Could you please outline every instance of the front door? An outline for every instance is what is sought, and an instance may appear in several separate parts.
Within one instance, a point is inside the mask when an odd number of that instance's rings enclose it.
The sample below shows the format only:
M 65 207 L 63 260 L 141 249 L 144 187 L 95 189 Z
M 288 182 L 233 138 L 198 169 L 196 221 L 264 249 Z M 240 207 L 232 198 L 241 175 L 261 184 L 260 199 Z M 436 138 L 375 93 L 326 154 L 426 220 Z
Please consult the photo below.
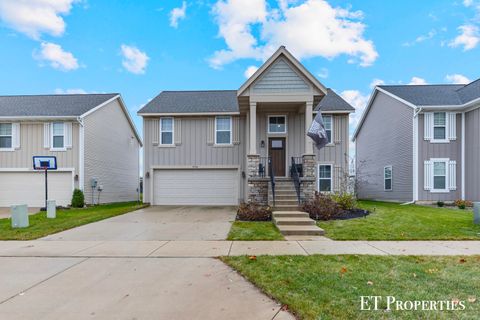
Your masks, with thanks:
M 276 176 L 281 176 L 281 177 L 285 176 L 286 166 L 286 148 L 285 144 L 286 140 L 285 138 L 269 138 L 269 156 L 271 157 L 274 174 Z

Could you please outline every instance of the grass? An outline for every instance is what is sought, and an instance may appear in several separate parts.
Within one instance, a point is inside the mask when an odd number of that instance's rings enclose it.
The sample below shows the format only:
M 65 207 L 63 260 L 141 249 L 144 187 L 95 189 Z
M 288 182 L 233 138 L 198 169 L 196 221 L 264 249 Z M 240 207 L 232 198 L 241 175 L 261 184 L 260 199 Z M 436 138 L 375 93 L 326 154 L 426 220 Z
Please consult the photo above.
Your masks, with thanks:
M 56 219 L 46 219 L 46 212 L 40 212 L 30 216 L 29 221 L 30 226 L 28 228 L 18 229 L 11 228 L 11 218 L 0 219 L 0 240 L 31 240 L 40 238 L 52 234 L 86 224 L 123 214 L 142 208 L 146 206 L 137 202 L 128 202 L 124 203 L 119 203 L 102 205 L 80 209 L 58 210 Z
M 424 257 L 402 256 L 357 256 L 353 255 L 327 256 L 313 255 L 315 256 L 260 256 L 253 260 L 248 257 L 221 257 L 223 261 L 238 271 L 262 290 L 288 307 L 288 309 L 301 319 L 477 319 L 480 312 L 480 275 L 478 268 L 480 257 Z M 386 311 L 386 296 L 393 296 L 398 300 L 457 300 L 464 301 L 466 308 L 462 311 Z M 361 296 L 383 296 L 379 311 L 360 311 Z
M 337 240 L 480 240 L 480 225 L 473 225 L 473 211 L 458 210 L 445 208 L 436 208 L 424 206 L 412 205 L 401 206 L 400 204 L 370 201 L 359 201 L 359 208 L 370 210 L 370 215 L 364 218 L 345 220 L 322 221 L 317 223 L 319 227 L 325 230 L 327 237 Z
M 232 225 L 231 229 L 228 235 L 227 240 L 284 240 L 283 236 L 272 222 L 247 222 L 235 221 Z

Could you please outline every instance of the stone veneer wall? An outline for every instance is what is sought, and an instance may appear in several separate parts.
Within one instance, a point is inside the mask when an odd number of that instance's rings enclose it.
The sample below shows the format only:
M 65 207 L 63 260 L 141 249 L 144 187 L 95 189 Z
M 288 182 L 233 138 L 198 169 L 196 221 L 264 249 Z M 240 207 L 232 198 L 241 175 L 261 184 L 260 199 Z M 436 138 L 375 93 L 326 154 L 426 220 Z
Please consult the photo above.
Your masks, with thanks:
M 313 154 L 306 154 L 302 156 L 303 176 L 301 179 L 301 197 L 302 201 L 309 201 L 314 197 L 316 189 L 316 180 L 317 182 L 316 173 L 316 156 Z
M 268 204 L 268 185 L 269 179 L 267 178 L 260 177 L 258 171 L 260 160 L 260 155 L 247 155 L 247 174 L 248 192 L 247 196 L 248 202 L 254 202 L 265 205 Z

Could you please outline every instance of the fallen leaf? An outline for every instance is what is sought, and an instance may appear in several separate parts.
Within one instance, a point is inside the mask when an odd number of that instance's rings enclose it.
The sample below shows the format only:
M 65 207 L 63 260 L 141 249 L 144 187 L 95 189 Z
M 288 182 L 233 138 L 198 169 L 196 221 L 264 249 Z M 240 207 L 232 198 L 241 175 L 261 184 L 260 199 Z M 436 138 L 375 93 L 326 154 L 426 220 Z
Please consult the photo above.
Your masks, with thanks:
M 472 296 L 471 296 L 469 297 L 468 298 L 468 302 L 473 303 L 476 301 L 476 297 Z
M 460 260 L 459 258 L 459 263 L 465 263 L 466 261 L 466 259 L 465 258 L 461 258 Z
M 257 257 L 254 255 L 250 256 L 249 255 L 249 260 L 253 260 L 251 261 L 257 260 Z
M 373 285 L 373 282 L 371 281 L 367 281 L 367 285 L 373 286 L 371 285 Z
M 282 311 L 288 311 L 288 305 L 283 305 L 281 308 Z
M 347 272 L 347 268 L 346 267 L 342 267 L 340 272 L 342 273 L 342 274 Z
M 417 274 L 415 273 L 413 273 L 413 277 L 416 278 L 417 276 Z
M 452 302 L 454 305 L 458 305 L 460 302 L 461 301 L 457 298 L 454 298 L 453 297 Z

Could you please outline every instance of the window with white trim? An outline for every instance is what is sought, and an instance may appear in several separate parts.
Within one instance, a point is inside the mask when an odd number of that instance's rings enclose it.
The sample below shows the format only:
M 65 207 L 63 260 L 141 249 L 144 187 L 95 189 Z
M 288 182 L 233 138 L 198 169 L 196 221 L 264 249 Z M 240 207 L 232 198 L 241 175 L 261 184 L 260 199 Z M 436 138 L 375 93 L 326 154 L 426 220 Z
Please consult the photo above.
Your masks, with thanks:
M 446 112 L 434 112 L 433 117 L 434 118 L 433 125 L 433 139 L 436 140 L 446 140 L 447 138 L 447 116 Z
M 52 123 L 52 149 L 56 149 L 61 150 L 65 148 L 65 127 L 63 122 L 56 122 Z
M 174 121 L 172 117 L 163 117 L 161 118 L 160 119 L 160 144 L 163 145 L 173 145 L 174 126 L 173 121 Z
M 268 133 L 285 133 L 287 132 L 286 121 L 286 116 L 268 116 Z
M 332 190 L 332 165 L 324 165 L 320 164 L 319 166 L 318 164 L 318 191 L 321 192 L 331 192 Z
M 448 161 L 433 161 L 433 190 L 436 191 L 443 191 L 447 190 L 447 165 Z
M 232 118 L 229 116 L 217 116 L 215 122 L 215 144 L 220 145 L 227 145 L 232 144 Z
M 392 166 L 388 166 L 384 167 L 384 190 L 387 191 L 391 191 L 393 186 L 393 173 Z
M 325 116 L 323 116 L 323 119 L 324 125 L 328 139 L 328 143 L 332 143 L 332 127 L 333 117 L 329 115 Z
M 11 149 L 13 146 L 13 136 L 12 123 L 0 123 L 0 149 Z

